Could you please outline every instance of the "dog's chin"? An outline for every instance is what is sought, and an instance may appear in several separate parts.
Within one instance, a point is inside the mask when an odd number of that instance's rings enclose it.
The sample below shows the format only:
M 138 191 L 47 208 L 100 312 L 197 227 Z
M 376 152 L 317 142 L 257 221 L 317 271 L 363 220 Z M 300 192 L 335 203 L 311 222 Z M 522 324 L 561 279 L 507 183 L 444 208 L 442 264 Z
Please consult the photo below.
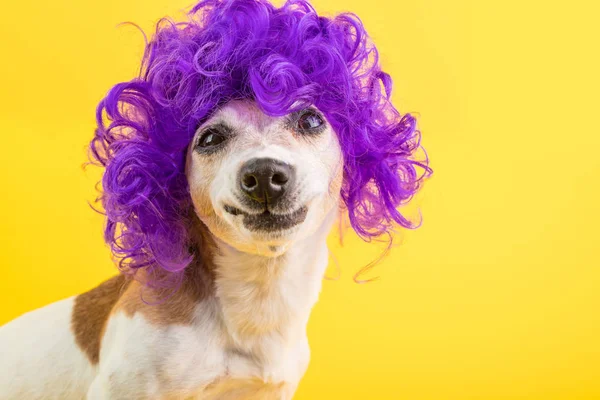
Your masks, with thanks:
M 200 218 L 215 238 L 227 245 L 241 252 L 269 257 L 277 257 L 283 255 L 290 247 L 294 243 L 310 234 L 311 228 L 314 224 L 315 215 L 311 204 L 299 205 L 289 211 L 261 212 L 254 212 L 221 203 L 221 207 L 214 207 L 215 213 Z
M 251 233 L 253 237 L 275 238 L 288 236 L 298 229 L 305 220 L 308 213 L 308 207 L 302 206 L 288 212 L 282 213 L 275 213 L 271 211 L 264 211 L 261 213 L 251 213 L 229 205 L 224 205 L 225 212 L 233 216 L 236 220 L 240 221 L 244 228 Z

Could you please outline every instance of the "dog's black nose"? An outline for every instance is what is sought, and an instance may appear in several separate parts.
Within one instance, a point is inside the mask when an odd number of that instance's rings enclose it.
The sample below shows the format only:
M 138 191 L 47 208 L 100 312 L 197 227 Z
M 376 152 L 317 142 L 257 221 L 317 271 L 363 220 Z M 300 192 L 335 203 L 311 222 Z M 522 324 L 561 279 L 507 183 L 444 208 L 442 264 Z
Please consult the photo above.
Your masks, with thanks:
M 248 161 L 242 167 L 239 174 L 239 182 L 241 190 L 254 201 L 261 203 L 266 203 L 273 206 L 284 194 L 287 188 L 289 188 L 294 178 L 294 168 L 286 163 L 270 158 L 257 158 Z

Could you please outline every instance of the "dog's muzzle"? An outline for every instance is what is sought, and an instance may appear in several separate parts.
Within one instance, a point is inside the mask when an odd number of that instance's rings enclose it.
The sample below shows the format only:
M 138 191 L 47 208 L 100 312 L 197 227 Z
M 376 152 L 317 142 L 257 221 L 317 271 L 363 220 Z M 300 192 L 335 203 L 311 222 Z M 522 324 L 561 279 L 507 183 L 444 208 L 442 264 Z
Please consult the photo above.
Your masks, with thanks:
M 254 231 L 273 232 L 287 230 L 303 222 L 307 215 L 308 207 L 295 205 L 292 194 L 296 179 L 295 167 L 281 161 L 270 158 L 255 158 L 248 161 L 240 168 L 237 179 L 240 194 L 239 199 L 244 210 L 225 204 L 225 211 L 235 216 L 242 215 L 245 228 Z

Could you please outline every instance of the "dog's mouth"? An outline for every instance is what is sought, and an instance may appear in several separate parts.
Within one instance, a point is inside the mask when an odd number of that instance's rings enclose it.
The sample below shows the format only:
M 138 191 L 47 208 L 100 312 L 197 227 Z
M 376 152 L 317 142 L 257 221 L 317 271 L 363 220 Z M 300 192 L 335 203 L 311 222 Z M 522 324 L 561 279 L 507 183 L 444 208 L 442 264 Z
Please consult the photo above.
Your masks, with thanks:
M 259 214 L 249 214 L 237 208 L 225 204 L 224 210 L 230 214 L 243 216 L 243 223 L 246 228 L 252 231 L 271 232 L 283 231 L 291 228 L 304 222 L 308 212 L 308 208 L 304 206 L 293 212 L 288 214 L 274 214 L 267 210 Z

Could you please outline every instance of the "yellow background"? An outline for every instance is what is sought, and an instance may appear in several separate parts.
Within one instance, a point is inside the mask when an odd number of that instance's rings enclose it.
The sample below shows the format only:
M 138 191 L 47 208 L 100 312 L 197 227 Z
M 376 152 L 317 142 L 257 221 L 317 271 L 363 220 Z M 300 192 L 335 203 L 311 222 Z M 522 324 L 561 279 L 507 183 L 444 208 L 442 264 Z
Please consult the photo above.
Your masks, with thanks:
M 382 279 L 367 285 L 353 284 L 351 275 L 379 254 L 380 246 L 362 243 L 350 234 L 343 249 L 330 242 L 343 270 L 341 280 L 324 282 L 323 293 L 308 325 L 313 359 L 295 399 L 486 399 L 600 399 L 600 265 L 597 248 L 600 219 L 599 38 L 597 2 L 425 0 L 378 1 L 322 0 L 313 3 L 323 13 L 351 10 L 360 15 L 382 53 L 382 63 L 395 79 L 394 101 L 402 111 L 419 112 L 424 139 L 435 173 L 417 200 L 425 220 L 421 229 L 402 233 L 402 244 L 374 271 Z M 180 17 L 189 0 L 11 1 L 3 5 L 0 39 L 0 191 L 0 324 L 30 309 L 87 289 L 115 272 L 101 237 L 103 220 L 88 207 L 100 171 L 93 167 L 84 173 L 85 147 L 92 135 L 95 105 L 112 84 L 135 76 L 143 44 L 140 34 L 130 27 L 115 27 L 121 21 L 134 21 L 148 31 L 157 18 L 168 14 Z

